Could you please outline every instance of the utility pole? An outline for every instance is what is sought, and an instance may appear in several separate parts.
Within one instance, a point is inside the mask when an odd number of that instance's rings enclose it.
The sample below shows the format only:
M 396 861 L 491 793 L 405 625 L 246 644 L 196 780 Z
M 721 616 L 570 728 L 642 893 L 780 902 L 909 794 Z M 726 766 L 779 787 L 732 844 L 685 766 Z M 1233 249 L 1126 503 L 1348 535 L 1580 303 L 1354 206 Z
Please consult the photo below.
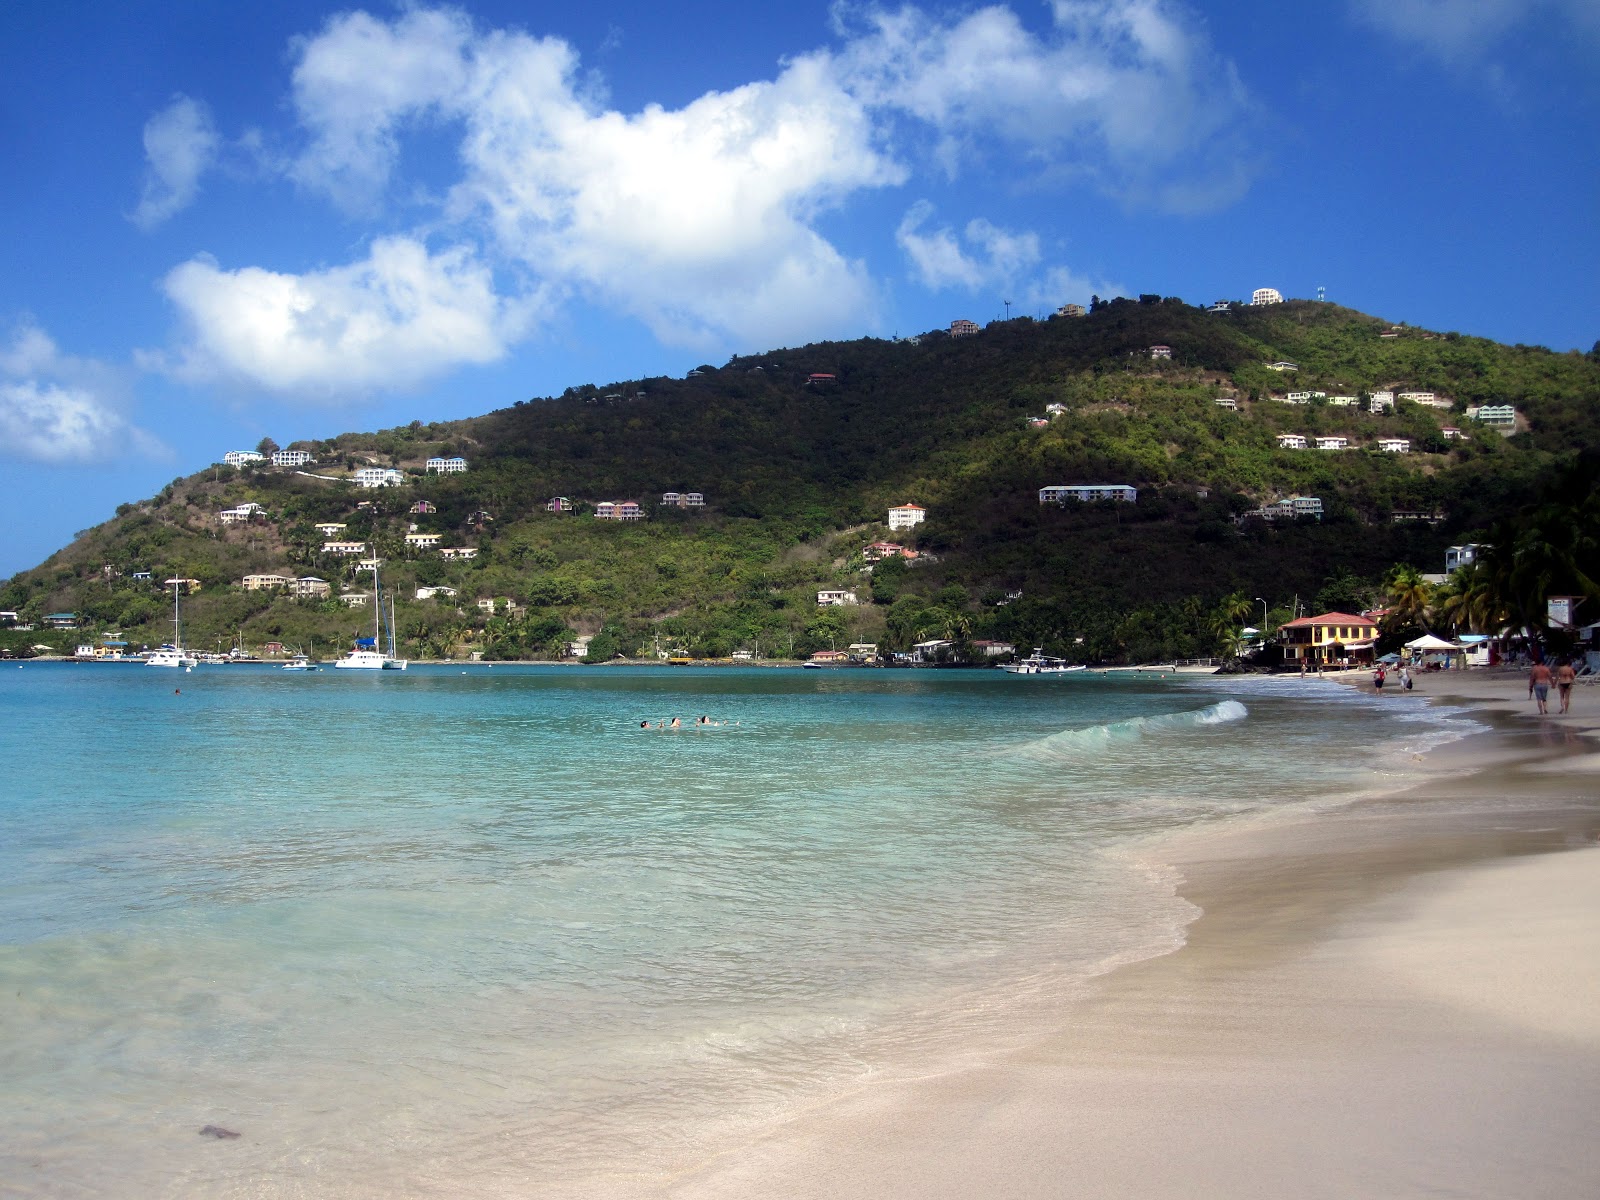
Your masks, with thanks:
M 1005 307 L 1005 315 L 1007 320 L 1009 320 L 1009 313 L 1012 302 L 1008 300 L 1004 300 L 1003 303 Z

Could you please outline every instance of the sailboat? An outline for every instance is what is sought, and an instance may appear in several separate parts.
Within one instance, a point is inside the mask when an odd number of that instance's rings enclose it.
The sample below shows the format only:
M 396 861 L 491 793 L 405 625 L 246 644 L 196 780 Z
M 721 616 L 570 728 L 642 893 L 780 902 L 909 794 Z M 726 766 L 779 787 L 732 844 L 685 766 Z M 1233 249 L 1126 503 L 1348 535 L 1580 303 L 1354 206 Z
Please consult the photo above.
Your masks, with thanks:
M 353 649 L 333 664 L 337 669 L 389 670 L 406 670 L 407 660 L 396 657 L 392 610 L 385 611 L 379 578 L 379 571 L 375 559 L 372 568 L 374 576 L 374 634 L 372 638 L 357 638 Z M 388 654 L 379 649 L 382 623 L 388 624 Z
M 165 645 L 152 652 L 146 660 L 146 665 L 151 666 L 190 669 L 198 664 L 198 659 L 193 655 L 185 652 L 182 645 L 181 622 L 179 597 L 184 581 L 178 578 L 166 581 L 173 586 L 174 600 L 174 644 Z

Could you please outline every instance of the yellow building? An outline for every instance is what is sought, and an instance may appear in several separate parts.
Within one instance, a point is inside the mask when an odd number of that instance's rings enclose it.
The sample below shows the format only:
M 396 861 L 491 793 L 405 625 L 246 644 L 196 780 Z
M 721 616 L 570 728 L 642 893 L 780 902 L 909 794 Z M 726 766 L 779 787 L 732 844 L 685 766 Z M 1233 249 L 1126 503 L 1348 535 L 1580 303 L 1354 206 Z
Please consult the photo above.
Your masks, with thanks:
M 1336 612 L 1331 612 L 1319 616 L 1302 618 L 1286 623 L 1278 629 L 1277 638 L 1287 662 L 1327 663 L 1357 658 L 1369 659 L 1378 635 L 1378 625 L 1364 617 Z

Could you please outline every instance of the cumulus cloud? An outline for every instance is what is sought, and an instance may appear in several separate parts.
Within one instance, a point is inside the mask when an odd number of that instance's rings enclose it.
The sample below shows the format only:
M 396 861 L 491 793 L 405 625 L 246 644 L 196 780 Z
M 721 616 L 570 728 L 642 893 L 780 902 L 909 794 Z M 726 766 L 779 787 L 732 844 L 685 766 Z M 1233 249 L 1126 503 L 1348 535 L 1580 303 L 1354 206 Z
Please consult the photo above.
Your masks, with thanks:
M 1255 171 L 1238 131 L 1251 115 L 1248 99 L 1233 64 L 1215 53 L 1203 33 L 1169 0 L 1053 0 L 1051 30 L 1036 35 L 1006 6 L 990 6 L 952 19 L 913 7 L 838 9 L 841 30 L 850 35 L 836 66 L 848 90 L 871 106 L 907 116 L 933 133 L 938 161 L 952 175 L 999 141 L 1022 153 L 1046 176 L 1081 176 L 1129 200 L 1182 211 L 1228 204 L 1247 187 Z
M 143 230 L 152 229 L 189 205 L 197 195 L 200 177 L 213 162 L 218 150 L 219 140 L 207 106 L 186 96 L 177 95 L 170 104 L 146 123 L 143 139 L 147 163 L 140 203 L 130 219 Z
M 225 270 L 209 259 L 196 258 L 177 267 L 164 278 L 164 290 L 191 327 L 192 340 L 172 370 L 191 380 L 229 379 L 314 400 L 341 399 L 376 389 L 407 387 L 459 365 L 489 363 L 504 355 L 508 341 L 522 334 L 536 303 L 534 296 L 512 304 L 496 294 L 491 270 L 463 246 L 433 254 L 417 239 L 394 237 L 376 241 L 364 261 L 302 274 L 280 273 L 254 267 Z
M 296 275 L 195 259 L 171 272 L 165 286 L 191 332 L 176 368 L 195 378 L 229 377 L 283 393 L 362 391 L 496 356 L 535 327 L 530 318 L 576 296 L 635 317 L 665 343 L 714 350 L 851 334 L 872 326 L 880 304 L 869 270 L 823 234 L 828 214 L 866 191 L 902 185 L 930 150 L 943 171 L 959 173 L 1003 143 L 1010 162 L 1025 158 L 1038 180 L 1084 179 L 1127 199 L 1181 210 L 1220 206 L 1249 186 L 1252 170 L 1232 134 L 1250 107 L 1234 72 L 1170 0 L 1053 0 L 1049 29 L 1035 34 L 1002 5 L 951 16 L 916 9 L 841 8 L 840 46 L 789 58 L 771 78 L 705 94 L 679 107 L 614 108 L 563 39 L 481 27 L 462 11 L 408 6 L 391 18 L 344 12 L 292 46 L 292 104 L 306 139 L 283 170 L 302 187 L 356 213 L 420 194 L 401 174 L 408 139 L 421 132 L 457 143 L 452 176 L 423 182 L 437 200 L 417 233 L 381 242 L 367 262 Z M 990 281 L 1020 279 L 1040 264 L 1038 237 L 975 220 L 960 230 L 926 228 L 930 215 L 914 208 L 897 235 L 919 278 L 930 287 L 976 287 Z M 422 248 L 427 239 L 449 240 L 456 249 L 435 258 Z M 496 294 L 496 279 L 521 281 L 510 296 Z
M 34 324 L 23 323 L 0 348 L 0 454 L 54 464 L 105 460 L 134 448 L 143 453 L 166 454 L 166 449 L 147 433 L 130 424 L 118 411 L 113 398 L 117 388 L 114 373 L 102 364 L 62 355 L 51 338 Z
M 897 229 L 896 239 L 911 261 L 914 273 L 922 284 L 935 290 L 957 287 L 973 291 L 985 286 L 1011 283 L 1041 260 L 1037 234 L 1007 232 L 981 217 L 968 222 L 965 231 L 966 250 L 961 239 L 948 225 L 924 234 L 921 230 L 933 213 L 933 205 L 921 200 L 909 210 Z

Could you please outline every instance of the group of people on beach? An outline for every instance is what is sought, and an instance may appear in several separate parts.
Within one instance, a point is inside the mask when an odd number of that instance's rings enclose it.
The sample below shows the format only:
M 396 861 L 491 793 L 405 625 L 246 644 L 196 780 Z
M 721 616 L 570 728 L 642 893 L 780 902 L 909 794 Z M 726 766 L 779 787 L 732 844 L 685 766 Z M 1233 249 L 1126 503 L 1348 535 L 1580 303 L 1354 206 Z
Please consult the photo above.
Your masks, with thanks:
M 678 716 L 669 719 L 663 719 L 654 724 L 647 720 L 641 721 L 639 728 L 646 729 L 667 730 L 671 729 L 719 727 L 727 725 L 739 725 L 738 721 L 721 721 L 713 720 L 708 716 L 703 715 L 693 720 L 687 727 Z
M 1539 714 L 1548 714 L 1547 701 L 1552 684 L 1557 688 L 1559 699 L 1559 713 L 1563 714 L 1569 711 L 1572 688 L 1577 679 L 1576 671 L 1569 659 L 1561 659 L 1553 671 L 1544 661 L 1536 662 L 1531 668 L 1529 678 L 1529 697 L 1535 700 Z

